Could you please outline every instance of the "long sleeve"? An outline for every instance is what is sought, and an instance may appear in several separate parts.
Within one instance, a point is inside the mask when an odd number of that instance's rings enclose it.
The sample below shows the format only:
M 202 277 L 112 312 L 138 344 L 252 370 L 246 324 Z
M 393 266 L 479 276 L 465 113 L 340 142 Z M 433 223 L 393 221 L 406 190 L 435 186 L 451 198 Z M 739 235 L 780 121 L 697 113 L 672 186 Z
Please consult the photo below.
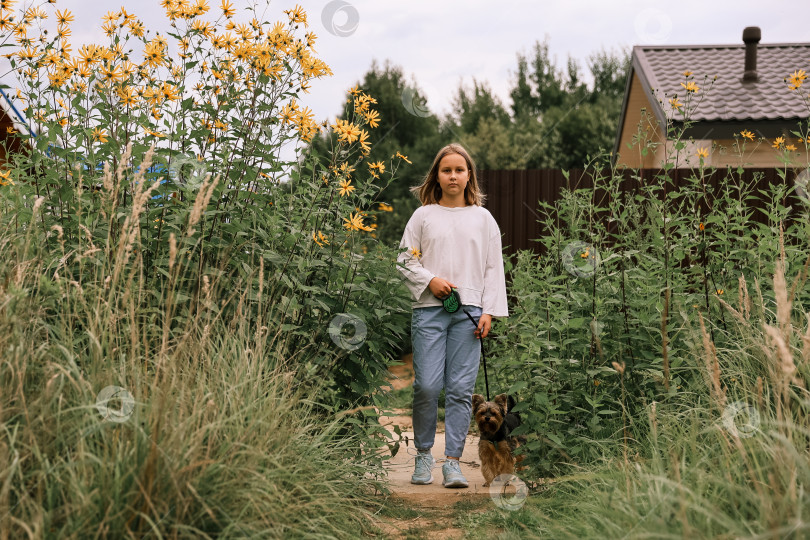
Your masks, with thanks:
M 406 226 L 400 245 L 401 252 L 398 257 L 398 263 L 404 263 L 404 268 L 398 264 L 398 268 L 405 278 L 405 282 L 412 296 L 414 301 L 418 301 L 428 287 L 428 285 L 435 275 L 423 266 L 415 252 L 421 256 L 422 243 L 421 238 L 422 227 L 418 209 L 413 215 Z
M 501 236 L 496 224 L 495 234 L 489 238 L 486 263 L 484 273 L 484 288 L 482 298 L 482 312 L 493 316 L 502 317 L 508 317 L 508 304 L 507 300 Z

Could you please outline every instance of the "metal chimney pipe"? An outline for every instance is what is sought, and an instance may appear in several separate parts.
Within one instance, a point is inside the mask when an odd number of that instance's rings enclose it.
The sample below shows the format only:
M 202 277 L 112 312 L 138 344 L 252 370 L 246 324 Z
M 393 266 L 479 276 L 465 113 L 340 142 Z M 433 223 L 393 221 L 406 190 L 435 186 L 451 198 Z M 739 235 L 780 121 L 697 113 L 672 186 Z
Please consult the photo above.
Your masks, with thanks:
M 761 31 L 759 27 L 746 27 L 743 31 L 743 41 L 745 44 L 745 60 L 744 73 L 742 79 L 743 82 L 757 82 L 759 78 L 757 71 L 757 46 L 761 39 Z

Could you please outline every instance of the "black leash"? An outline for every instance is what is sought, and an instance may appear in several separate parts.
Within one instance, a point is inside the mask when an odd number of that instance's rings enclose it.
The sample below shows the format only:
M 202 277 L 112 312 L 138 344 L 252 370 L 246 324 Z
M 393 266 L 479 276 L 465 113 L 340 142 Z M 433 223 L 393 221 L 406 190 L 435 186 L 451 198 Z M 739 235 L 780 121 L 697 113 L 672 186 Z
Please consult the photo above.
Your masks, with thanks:
M 451 291 L 450 295 L 443 299 L 443 305 L 446 312 L 451 313 L 456 312 L 461 306 L 460 298 L 456 289 L 454 287 Z M 485 385 L 487 401 L 490 401 L 490 397 L 488 383 L 488 379 L 486 363 L 486 358 L 484 349 L 483 336 L 480 337 L 480 338 L 485 380 Z M 478 324 L 466 309 L 462 309 L 477 329 Z
M 488 382 L 487 370 L 486 363 L 486 358 L 484 350 L 484 340 L 483 335 L 480 339 L 481 345 L 481 352 L 483 361 L 483 365 L 485 377 L 485 387 L 486 391 L 487 401 L 490 401 Z M 462 311 L 468 316 L 477 329 L 478 324 L 469 313 L 465 310 Z

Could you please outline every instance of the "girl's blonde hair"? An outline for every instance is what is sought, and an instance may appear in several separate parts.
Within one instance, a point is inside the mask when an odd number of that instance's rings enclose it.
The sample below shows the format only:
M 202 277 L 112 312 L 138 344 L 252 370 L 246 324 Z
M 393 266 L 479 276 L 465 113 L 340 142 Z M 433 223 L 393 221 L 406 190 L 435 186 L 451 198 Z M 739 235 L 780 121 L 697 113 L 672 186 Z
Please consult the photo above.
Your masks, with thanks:
M 459 154 L 465 159 L 470 175 L 464 193 L 464 198 L 467 205 L 474 204 L 480 206 L 484 204 L 486 197 L 478 185 L 475 163 L 467 151 L 460 144 L 452 143 L 442 148 L 437 154 L 429 171 L 420 185 L 410 188 L 412 192 L 416 193 L 422 205 L 435 204 L 439 202 L 442 193 L 438 178 L 439 164 L 444 157 L 450 154 Z

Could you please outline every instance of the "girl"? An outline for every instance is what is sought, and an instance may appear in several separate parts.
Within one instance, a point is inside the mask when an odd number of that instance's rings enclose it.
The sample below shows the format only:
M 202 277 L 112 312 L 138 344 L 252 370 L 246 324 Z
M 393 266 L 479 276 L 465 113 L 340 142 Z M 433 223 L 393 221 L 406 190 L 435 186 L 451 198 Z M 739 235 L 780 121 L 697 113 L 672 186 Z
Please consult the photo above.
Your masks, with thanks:
M 444 487 L 469 487 L 459 465 L 470 423 L 471 397 L 479 366 L 480 343 L 475 340 L 486 337 L 491 327 L 491 317 L 508 317 L 506 289 L 499 227 L 489 211 L 482 207 L 484 196 L 479 189 L 473 160 L 461 145 L 451 144 L 440 150 L 422 184 L 411 189 L 417 192 L 422 204 L 413 214 L 406 226 L 400 246 L 404 250 L 397 260 L 405 265 L 399 266 L 414 300 L 412 322 L 413 362 L 415 372 L 413 410 L 414 441 L 417 451 L 412 484 L 428 484 L 432 482 L 432 469 L 435 462 L 431 452 L 435 436 L 439 393 L 445 388 L 445 463 L 442 468 Z M 450 294 L 452 288 L 456 288 L 463 308 L 451 314 L 444 310 L 442 300 Z M 477 327 L 471 323 L 464 310 L 479 321 Z

